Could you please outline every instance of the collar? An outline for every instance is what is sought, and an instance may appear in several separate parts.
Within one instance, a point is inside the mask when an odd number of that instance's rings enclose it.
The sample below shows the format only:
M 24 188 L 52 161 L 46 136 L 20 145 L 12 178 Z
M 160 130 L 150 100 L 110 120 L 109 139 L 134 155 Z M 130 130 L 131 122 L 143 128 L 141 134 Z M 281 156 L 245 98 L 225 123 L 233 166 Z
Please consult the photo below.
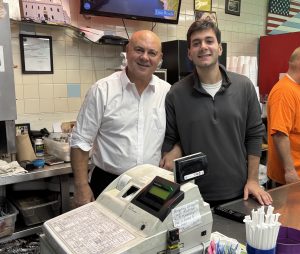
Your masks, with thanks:
M 229 78 L 226 70 L 224 66 L 219 64 L 219 68 L 221 72 L 222 79 L 222 83 L 221 87 L 219 91 L 222 92 L 224 92 L 231 84 L 231 82 Z M 196 68 L 194 68 L 194 88 L 195 89 L 200 92 L 203 93 L 207 94 L 207 93 L 204 88 L 203 88 L 199 79 L 198 74 L 196 70 Z
M 121 82 L 123 90 L 129 85 L 132 86 L 134 85 L 135 87 L 135 83 L 131 82 L 128 77 L 126 73 L 126 68 L 122 70 L 121 75 Z M 147 87 L 148 88 L 149 86 L 149 90 L 150 89 L 154 92 L 155 92 L 155 88 L 158 84 L 159 85 L 157 81 L 157 77 L 154 75 L 152 75 L 152 77 Z
M 298 83 L 287 73 L 286 72 L 286 76 L 295 83 Z

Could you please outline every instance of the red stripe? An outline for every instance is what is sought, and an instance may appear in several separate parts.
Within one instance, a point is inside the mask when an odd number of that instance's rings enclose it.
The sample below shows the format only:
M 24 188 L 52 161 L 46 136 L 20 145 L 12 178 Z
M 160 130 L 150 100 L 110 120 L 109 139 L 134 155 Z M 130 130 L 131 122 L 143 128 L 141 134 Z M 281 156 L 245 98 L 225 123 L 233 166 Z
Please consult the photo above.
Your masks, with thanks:
M 275 28 L 279 26 L 280 25 L 269 23 L 267 23 L 267 27 L 271 27 Z
M 267 20 L 277 21 L 280 22 L 285 22 L 286 20 L 287 19 L 282 19 L 273 17 L 269 17 L 268 15 Z
M 290 5 L 291 3 L 291 5 L 300 6 L 300 2 L 295 2 L 291 1 Z
M 289 11 L 292 12 L 290 11 L 295 12 L 296 12 L 296 13 L 300 11 L 300 9 L 296 8 L 290 8 Z

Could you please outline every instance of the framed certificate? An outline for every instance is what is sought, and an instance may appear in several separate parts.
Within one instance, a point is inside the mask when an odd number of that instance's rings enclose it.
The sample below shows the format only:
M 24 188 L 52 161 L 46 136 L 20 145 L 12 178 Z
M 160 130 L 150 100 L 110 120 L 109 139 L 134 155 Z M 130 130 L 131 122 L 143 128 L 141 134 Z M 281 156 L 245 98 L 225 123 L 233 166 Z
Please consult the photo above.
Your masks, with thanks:
M 20 34 L 20 43 L 21 55 L 22 69 L 22 73 L 27 74 L 53 74 L 53 63 L 52 40 L 52 36 L 46 36 L 30 35 Z

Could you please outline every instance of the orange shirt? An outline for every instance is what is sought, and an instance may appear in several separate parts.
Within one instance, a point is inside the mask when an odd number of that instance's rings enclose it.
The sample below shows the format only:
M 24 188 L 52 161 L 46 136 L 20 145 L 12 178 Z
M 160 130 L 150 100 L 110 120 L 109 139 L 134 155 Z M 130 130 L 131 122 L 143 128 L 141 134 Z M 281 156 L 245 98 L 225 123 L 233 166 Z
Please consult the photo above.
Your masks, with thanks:
M 300 85 L 291 80 L 288 76 L 286 76 L 278 81 L 272 89 L 268 98 L 268 105 L 267 109 L 268 115 L 268 159 L 267 170 L 268 177 L 277 182 L 285 185 L 284 169 L 276 150 L 271 136 L 278 131 L 285 133 L 289 137 L 291 149 L 291 152 L 295 167 L 300 177 Z

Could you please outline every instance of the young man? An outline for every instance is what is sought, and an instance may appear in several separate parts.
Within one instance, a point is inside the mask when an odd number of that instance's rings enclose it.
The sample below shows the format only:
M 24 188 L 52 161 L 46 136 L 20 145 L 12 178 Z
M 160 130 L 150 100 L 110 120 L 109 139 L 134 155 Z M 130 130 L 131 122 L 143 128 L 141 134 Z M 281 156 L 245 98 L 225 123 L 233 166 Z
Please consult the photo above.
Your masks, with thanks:
M 268 177 L 277 185 L 281 185 L 300 181 L 300 47 L 297 47 L 293 52 L 289 60 L 289 68 L 286 76 L 281 79 L 277 83 L 272 89 L 268 98 L 268 165 L 267 170 Z
M 196 67 L 194 72 L 173 85 L 166 98 L 167 128 L 162 151 L 169 152 L 175 144 L 180 143 L 184 155 L 202 152 L 206 154 L 208 159 L 208 174 L 196 181 L 203 198 L 213 206 L 244 196 L 246 200 L 249 194 L 253 194 L 261 204 L 268 204 L 272 202 L 271 196 L 260 187 L 258 181 L 258 171 L 264 127 L 260 115 L 260 109 L 254 87 L 250 80 L 244 76 L 226 71 L 218 62 L 218 57 L 222 54 L 221 39 L 220 31 L 211 20 L 201 20 L 193 23 L 187 32 L 188 56 Z M 160 165 L 167 168 L 171 156 L 167 153 L 161 161 Z
M 137 165 L 149 163 L 158 166 L 161 156 L 161 148 L 164 137 L 166 121 L 165 110 L 165 97 L 170 87 L 168 83 L 153 75 L 162 57 L 160 39 L 151 31 L 142 30 L 134 33 L 126 48 L 128 66 L 123 71 L 117 72 L 97 82 L 90 89 L 80 110 L 71 141 L 71 162 L 74 175 L 75 193 L 75 202 L 77 206 L 93 201 L 107 185 L 125 171 Z M 92 162 L 97 167 L 93 170 L 90 185 L 88 181 L 88 165 L 89 151 L 93 148 Z

